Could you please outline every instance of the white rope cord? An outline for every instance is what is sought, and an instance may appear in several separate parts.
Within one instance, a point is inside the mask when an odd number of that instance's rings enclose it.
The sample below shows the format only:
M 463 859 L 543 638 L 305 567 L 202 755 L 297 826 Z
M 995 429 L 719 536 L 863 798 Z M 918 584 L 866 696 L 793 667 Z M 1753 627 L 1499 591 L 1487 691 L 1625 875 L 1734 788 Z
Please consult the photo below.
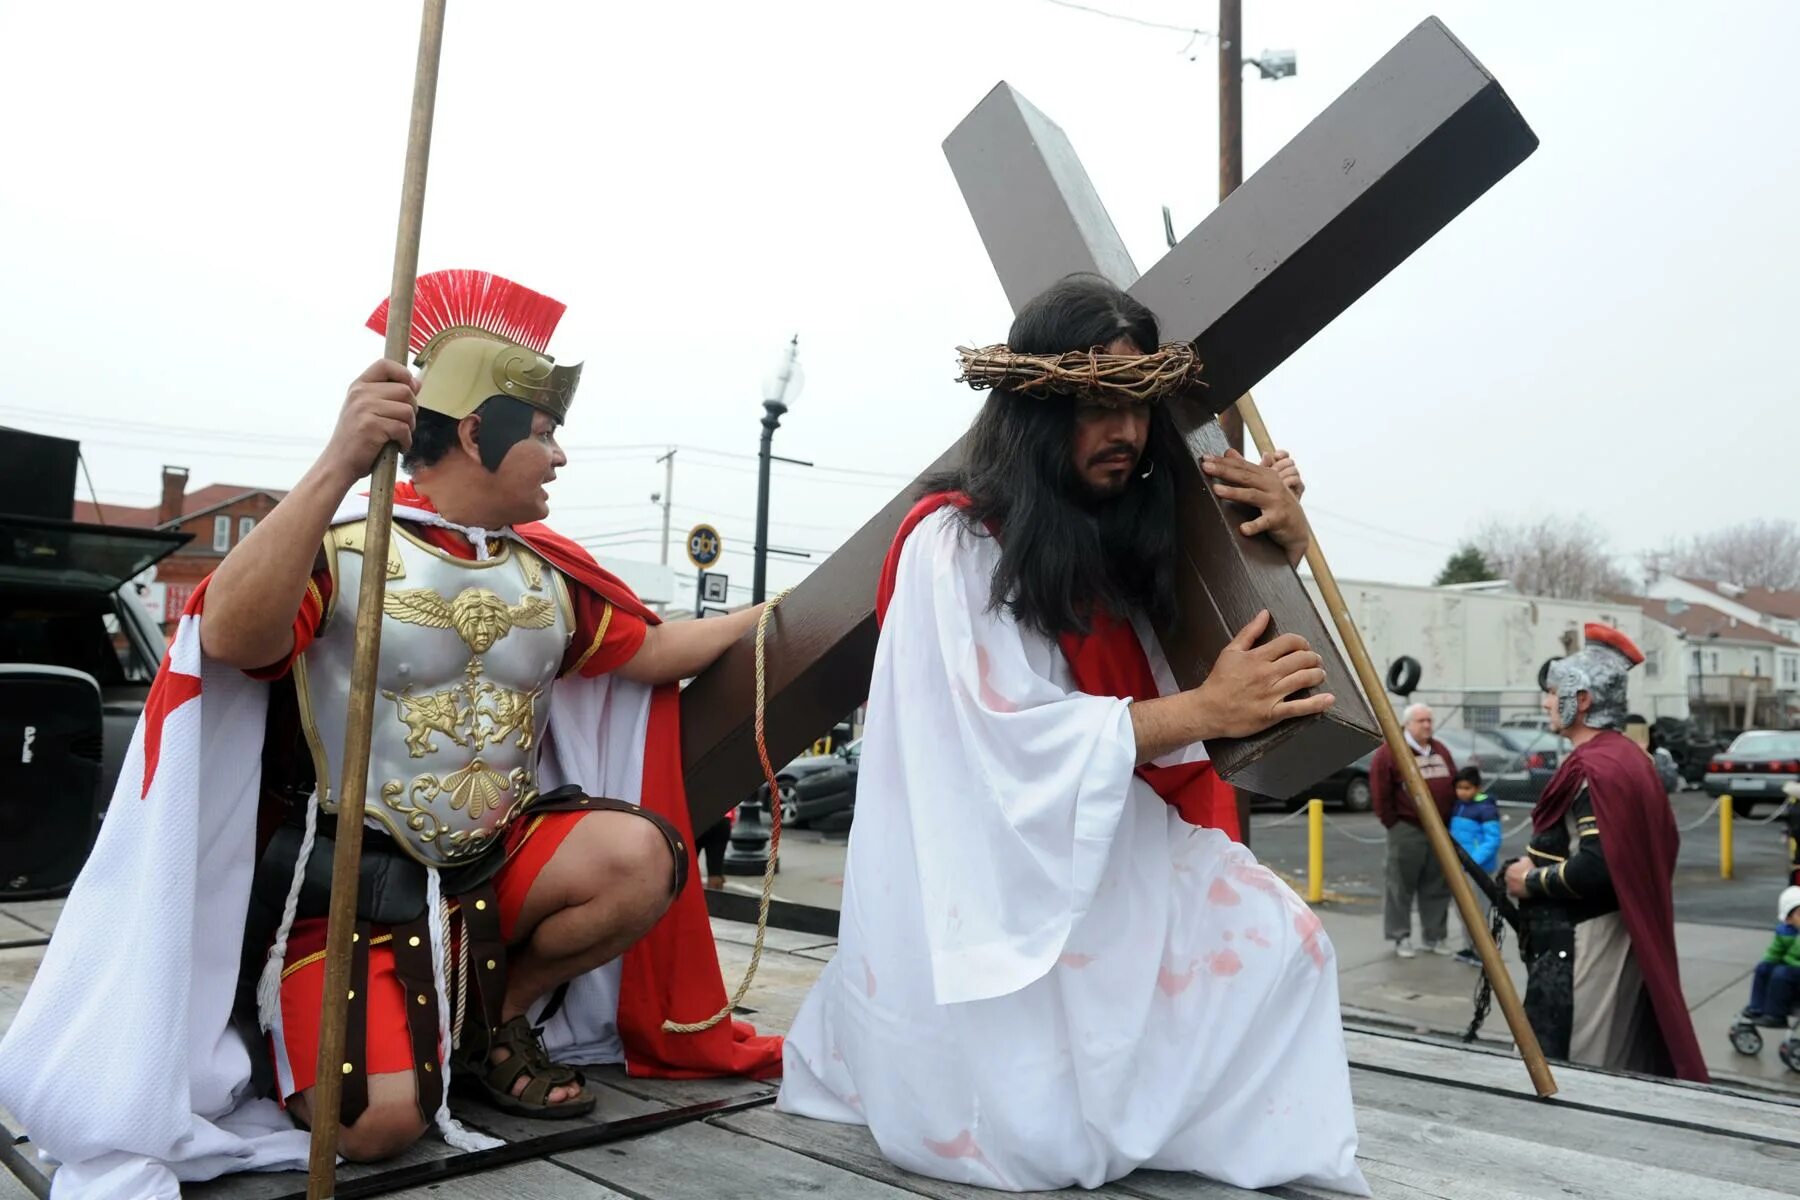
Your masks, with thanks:
M 698 1033 L 714 1027 L 727 1018 L 743 999 L 756 975 L 763 951 L 781 831 L 781 807 L 779 789 L 765 743 L 766 673 L 766 630 L 771 614 L 792 589 L 785 589 L 769 600 L 759 615 L 755 640 L 755 692 L 754 703 L 756 747 L 769 789 L 769 808 L 771 823 L 771 837 L 763 878 L 752 954 L 744 976 L 734 993 L 719 1011 L 702 1021 L 686 1023 L 665 1019 L 662 1030 L 673 1033 Z
M 452 1074 L 449 1002 L 445 977 L 446 958 L 449 950 L 448 904 L 441 891 L 439 871 L 427 867 L 427 907 L 431 956 L 437 1002 L 439 1035 L 438 1066 L 441 1072 L 440 1101 L 433 1120 L 444 1141 L 455 1149 L 469 1151 L 490 1149 L 505 1144 L 501 1140 L 467 1129 L 451 1114 L 448 1104 Z
M 309 858 L 315 843 L 319 802 L 316 794 L 308 799 L 302 839 L 280 922 L 267 954 L 257 987 L 258 1022 L 262 1032 L 270 1032 L 279 1011 L 281 981 L 292 927 L 296 919 L 298 903 Z
M 1385 830 L 1383 835 L 1375 838 L 1368 838 L 1352 833 L 1328 815 L 1324 820 L 1325 825 L 1350 840 L 1367 845 L 1380 845 L 1386 842 Z

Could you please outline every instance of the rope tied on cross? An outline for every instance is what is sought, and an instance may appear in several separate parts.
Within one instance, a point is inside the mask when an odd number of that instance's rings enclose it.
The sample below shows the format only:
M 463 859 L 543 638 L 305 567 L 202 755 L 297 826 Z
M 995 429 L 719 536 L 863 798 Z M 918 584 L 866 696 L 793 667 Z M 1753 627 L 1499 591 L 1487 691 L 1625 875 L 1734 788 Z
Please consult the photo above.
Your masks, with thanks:
M 979 348 L 957 347 L 961 368 L 958 380 L 977 390 L 1002 387 L 1027 395 L 1078 394 L 1110 407 L 1153 402 L 1193 386 L 1203 386 L 1202 365 L 1191 342 L 1171 342 L 1145 355 L 1106 354 L 1093 349 L 1054 355 L 1019 354 L 1003 344 Z

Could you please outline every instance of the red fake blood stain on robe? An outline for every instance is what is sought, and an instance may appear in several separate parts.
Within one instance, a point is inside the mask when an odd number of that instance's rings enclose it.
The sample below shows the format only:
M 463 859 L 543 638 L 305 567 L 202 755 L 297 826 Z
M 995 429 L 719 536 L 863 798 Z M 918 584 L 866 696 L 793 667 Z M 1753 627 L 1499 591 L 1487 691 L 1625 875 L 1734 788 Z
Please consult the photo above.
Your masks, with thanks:
M 1225 977 L 1234 976 L 1243 968 L 1243 961 L 1230 947 L 1207 956 L 1206 961 L 1209 970 L 1214 976 Z
M 1192 984 L 1196 969 L 1191 961 L 1184 973 L 1177 974 L 1166 964 L 1158 970 L 1157 987 L 1166 995 L 1172 998 L 1184 992 Z
M 992 687 L 991 682 L 991 658 L 984 646 L 976 645 L 975 650 L 978 676 L 979 698 L 983 707 L 998 713 L 1013 713 L 1018 710 L 1017 705 Z
M 1209 887 L 1207 895 L 1208 900 L 1215 905 L 1228 906 L 1238 905 L 1241 901 L 1241 894 L 1222 878 L 1216 878 Z
M 1322 920 L 1309 909 L 1303 909 L 1295 914 L 1294 925 L 1296 932 L 1302 939 L 1302 948 L 1314 962 L 1315 966 L 1322 970 L 1326 965 L 1325 953 L 1322 941 Z

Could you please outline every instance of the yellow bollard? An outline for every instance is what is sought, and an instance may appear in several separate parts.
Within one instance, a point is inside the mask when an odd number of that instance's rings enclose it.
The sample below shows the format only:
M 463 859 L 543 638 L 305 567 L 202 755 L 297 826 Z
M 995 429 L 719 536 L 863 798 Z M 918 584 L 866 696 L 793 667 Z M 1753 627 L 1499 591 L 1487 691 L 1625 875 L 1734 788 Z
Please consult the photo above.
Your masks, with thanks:
M 1310 903 L 1318 903 L 1324 899 L 1324 863 L 1324 805 L 1322 800 L 1315 798 L 1309 801 L 1308 831 L 1308 882 L 1306 900 Z
M 1733 832 L 1734 804 L 1731 796 L 1724 795 L 1720 797 L 1720 879 L 1729 880 L 1733 878 Z

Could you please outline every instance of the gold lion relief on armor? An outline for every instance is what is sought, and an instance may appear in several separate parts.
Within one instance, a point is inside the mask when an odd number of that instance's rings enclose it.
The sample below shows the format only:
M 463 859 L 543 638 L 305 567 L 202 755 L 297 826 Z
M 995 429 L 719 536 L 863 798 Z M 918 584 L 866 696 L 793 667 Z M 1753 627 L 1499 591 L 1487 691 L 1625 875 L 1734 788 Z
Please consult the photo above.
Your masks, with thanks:
M 523 596 L 519 603 L 510 605 L 497 594 L 487 588 L 466 588 L 450 601 L 428 587 L 387 592 L 384 598 L 384 614 L 398 621 L 437 629 L 454 629 L 474 654 L 482 654 L 514 628 L 546 630 L 555 624 L 556 610 L 551 601 L 539 596 Z
M 439 750 L 431 735 L 442 734 L 458 746 L 478 752 L 503 743 L 511 736 L 520 750 L 530 750 L 535 742 L 535 703 L 542 689 L 527 693 L 505 688 L 480 678 L 480 660 L 471 659 L 467 681 L 460 687 L 414 696 L 409 689 L 398 692 L 383 689 L 382 695 L 396 704 L 396 716 L 409 729 L 405 741 L 411 758 L 423 758 Z

